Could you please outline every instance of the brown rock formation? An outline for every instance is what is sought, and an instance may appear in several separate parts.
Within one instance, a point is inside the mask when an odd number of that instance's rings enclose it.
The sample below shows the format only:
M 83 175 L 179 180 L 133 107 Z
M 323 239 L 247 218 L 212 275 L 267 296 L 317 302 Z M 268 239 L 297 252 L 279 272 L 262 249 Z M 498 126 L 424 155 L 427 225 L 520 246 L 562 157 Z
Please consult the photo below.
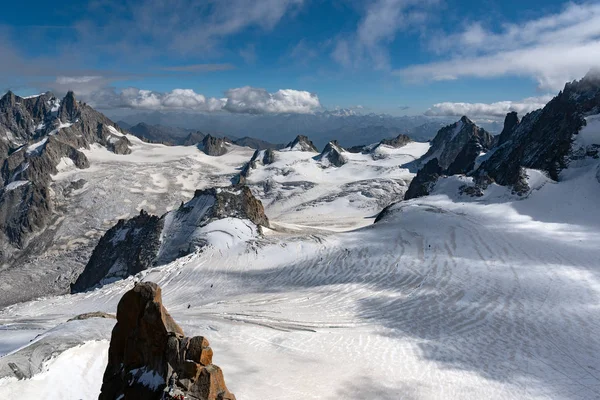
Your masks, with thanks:
M 165 391 L 170 392 L 171 396 L 184 395 L 186 399 L 199 400 L 235 400 L 235 396 L 228 391 L 220 368 L 212 364 L 212 350 L 204 337 L 185 337 L 183 331 L 174 321 L 162 304 L 161 290 L 155 283 L 145 282 L 138 284 L 124 295 L 117 307 L 117 323 L 113 329 L 109 351 L 109 360 L 104 376 L 99 400 L 131 399 L 140 400 L 156 400 L 173 397 L 166 396 Z

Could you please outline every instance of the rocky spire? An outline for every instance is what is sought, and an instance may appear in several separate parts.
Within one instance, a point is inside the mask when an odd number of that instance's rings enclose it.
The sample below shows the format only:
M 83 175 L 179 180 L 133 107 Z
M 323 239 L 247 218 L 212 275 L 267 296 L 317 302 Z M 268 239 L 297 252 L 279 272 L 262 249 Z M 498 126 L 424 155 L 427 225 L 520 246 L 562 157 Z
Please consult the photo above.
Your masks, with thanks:
M 504 126 L 502 131 L 499 136 L 498 143 L 499 146 L 506 142 L 510 137 L 511 134 L 520 121 L 518 117 L 517 112 L 513 111 L 507 114 L 504 121 Z
M 79 106 L 72 91 L 69 91 L 66 95 L 62 101 L 58 112 L 58 116 L 62 122 L 74 122 L 78 117 Z
M 235 396 L 226 388 L 222 370 L 212 363 L 213 350 L 209 346 L 208 340 L 202 336 L 186 337 L 183 331 L 168 313 L 162 302 L 160 287 L 153 282 L 142 282 L 124 294 L 117 307 L 117 322 L 112 332 L 107 365 L 104 375 L 99 400 L 130 399 L 162 399 L 166 390 L 173 399 L 179 395 L 188 399 L 207 400 L 235 400 Z
M 16 96 L 13 92 L 9 90 L 0 100 L 0 107 L 1 109 L 5 109 L 10 107 L 14 107 L 14 106 L 16 102 Z

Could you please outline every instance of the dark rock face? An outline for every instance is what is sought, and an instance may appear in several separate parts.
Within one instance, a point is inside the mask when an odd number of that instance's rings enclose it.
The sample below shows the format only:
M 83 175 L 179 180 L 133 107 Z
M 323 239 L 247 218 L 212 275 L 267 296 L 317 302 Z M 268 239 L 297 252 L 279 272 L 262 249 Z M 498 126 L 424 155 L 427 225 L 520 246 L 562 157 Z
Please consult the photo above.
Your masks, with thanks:
M 249 188 L 245 186 L 234 188 L 212 188 L 204 190 L 197 190 L 193 199 L 160 217 L 149 215 L 143 211 L 137 216 L 128 220 L 121 220 L 101 238 L 85 268 L 71 288 L 72 293 L 81 292 L 102 284 L 127 277 L 154 266 L 166 264 L 178 258 L 190 254 L 208 244 L 201 228 L 216 220 L 227 218 L 236 218 L 248 220 L 258 227 L 262 226 L 269 227 L 269 222 L 261 202 L 253 196 Z
M 271 149 L 264 150 L 256 150 L 253 155 L 249 162 L 245 164 L 241 171 L 239 175 L 234 178 L 233 181 L 234 185 L 246 185 L 246 178 L 249 176 L 252 169 L 256 169 L 258 163 L 262 163 L 262 165 L 267 165 L 272 164 L 275 160 L 275 152 Z
M 63 157 L 70 159 L 77 168 L 86 168 L 90 165 L 84 154 L 77 149 L 87 148 L 94 143 L 98 143 L 119 154 L 126 154 L 130 152 L 128 140 L 119 131 L 113 122 L 87 105 L 77 102 L 73 93 L 69 92 L 62 101 L 49 93 L 30 98 L 21 98 L 8 91 L 0 100 L 0 176 L 1 186 L 5 188 L 0 191 L 0 244 L 25 248 L 30 235 L 45 228 L 53 209 L 49 188 L 51 181 L 50 175 L 57 173 L 56 167 Z M 6 187 L 13 188 L 24 183 L 15 190 L 7 190 Z M 4 261 L 3 254 L 0 254 L 0 262 Z
M 459 121 L 451 125 L 442 128 L 431 142 L 431 146 L 427 153 L 422 158 L 428 160 L 434 158 L 438 158 L 439 166 L 446 170 L 451 165 L 466 145 L 475 137 L 483 149 L 489 149 L 493 142 L 493 136 L 483 129 L 474 124 L 474 123 L 464 115 Z
M 332 165 L 336 167 L 340 167 L 347 163 L 347 158 L 343 154 L 345 151 L 338 143 L 337 141 L 330 141 L 326 146 L 323 151 L 319 156 L 315 157 L 316 160 L 321 161 L 326 160 Z
M 310 139 L 306 136 L 302 135 L 298 135 L 293 141 L 287 144 L 285 148 L 293 150 L 310 152 L 314 152 L 319 153 L 316 147 Z
M 160 248 L 160 237 L 164 224 L 164 220 L 156 216 L 149 215 L 142 210 L 139 215 L 126 221 L 122 219 L 104 235 L 94 250 L 90 259 L 83 272 L 71 287 L 72 292 L 81 292 L 97 284 L 121 279 L 135 274 L 152 266 Z
M 212 156 L 219 156 L 223 155 L 227 153 L 227 148 L 225 144 L 225 140 L 222 138 L 217 138 L 210 135 L 206 135 L 199 146 L 200 150 L 201 150 L 206 154 Z
M 443 174 L 443 170 L 440 166 L 437 159 L 435 158 L 426 163 L 425 166 L 421 168 L 411 182 L 405 195 L 404 199 L 407 200 L 428 195 L 440 176 Z
M 389 146 L 395 148 L 399 148 L 404 146 L 412 141 L 412 139 L 408 136 L 404 134 L 399 134 L 396 138 L 390 139 L 384 139 L 380 141 L 380 144 L 383 145 Z
M 520 122 L 517 112 L 512 111 L 508 113 L 505 118 L 504 123 L 503 129 L 499 136 L 497 146 L 500 146 L 505 143 L 509 140 L 512 133 Z
M 501 136 L 500 144 L 491 157 L 483 163 L 473 175 L 478 176 L 486 176 L 501 185 L 513 186 L 515 193 L 521 194 L 527 192 L 528 188 L 523 168 L 539 169 L 547 172 L 552 179 L 558 180 L 559 172 L 567 166 L 571 150 L 572 137 L 585 125 L 584 114 L 600 112 L 600 78 L 598 74 L 590 73 L 581 80 L 566 84 L 565 88 L 542 109 L 528 114 L 517 124 L 509 122 Z M 507 116 L 507 120 L 514 121 L 515 116 Z
M 468 142 L 458 154 L 446 171 L 446 175 L 466 174 L 473 170 L 476 158 L 483 152 L 488 151 L 481 142 L 480 137 L 476 136 L 472 136 Z
M 161 400 L 166 390 L 171 396 L 182 395 L 187 399 L 204 400 L 235 400 L 235 396 L 226 388 L 222 370 L 212 363 L 213 352 L 207 339 L 203 337 L 186 337 L 181 329 L 163 306 L 160 289 L 154 282 L 139 283 L 122 297 L 117 307 L 117 322 L 112 333 L 108 357 L 108 364 L 104 374 L 99 400 L 134 399 Z

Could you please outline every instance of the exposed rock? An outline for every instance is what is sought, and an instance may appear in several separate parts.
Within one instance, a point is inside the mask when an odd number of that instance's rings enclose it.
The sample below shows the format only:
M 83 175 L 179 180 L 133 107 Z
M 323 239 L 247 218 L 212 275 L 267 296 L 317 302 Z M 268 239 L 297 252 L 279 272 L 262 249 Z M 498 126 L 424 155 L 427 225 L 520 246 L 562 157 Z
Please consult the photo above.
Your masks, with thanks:
M 440 129 L 431 143 L 431 147 L 422 159 L 427 161 L 433 158 L 437 158 L 440 167 L 445 170 L 450 166 L 469 142 L 475 137 L 483 149 L 489 149 L 493 142 L 493 136 L 483 129 L 474 124 L 471 120 L 464 116 L 457 122 Z
M 512 111 L 508 113 L 505 118 L 504 123 L 503 129 L 499 136 L 497 145 L 500 146 L 505 143 L 509 140 L 511 135 L 514 131 L 516 127 L 520 122 L 517 112 Z
M 450 165 L 445 172 L 446 175 L 465 174 L 469 173 L 474 169 L 475 161 L 480 154 L 489 150 L 481 142 L 481 138 L 474 135 L 457 155 L 453 162 Z
M 340 167 L 347 163 L 347 158 L 342 154 L 346 151 L 340 146 L 336 140 L 329 142 L 325 147 L 323 151 L 319 156 L 315 157 L 315 159 L 322 162 L 326 160 L 328 163 L 337 167 Z
M 5 255 L 27 246 L 29 236 L 44 229 L 51 216 L 53 208 L 49 187 L 52 182 L 50 176 L 57 173 L 56 167 L 63 158 L 70 159 L 77 168 L 86 168 L 90 165 L 85 155 L 78 149 L 87 148 L 94 143 L 98 143 L 119 154 L 126 154 L 130 152 L 128 140 L 108 118 L 82 103 L 77 102 L 73 92 L 69 92 L 62 101 L 49 93 L 29 98 L 22 98 L 8 91 L 0 100 L 0 174 L 1 186 L 11 188 L 11 190 L 0 190 L 0 247 L 13 246 L 13 250 L 0 253 L 0 263 L 6 260 Z M 29 181 L 27 185 L 18 186 L 23 181 Z
M 235 400 L 235 396 L 227 389 L 221 369 L 212 363 L 212 350 L 207 339 L 203 337 L 185 337 L 183 331 L 172 318 L 162 304 L 161 291 L 156 284 L 149 282 L 139 283 L 122 297 L 117 307 L 117 322 L 113 330 L 109 350 L 107 367 L 105 371 L 99 400 L 134 399 L 161 400 L 166 390 L 172 395 L 182 394 L 186 399 L 203 400 Z
M 219 156 L 223 155 L 227 153 L 227 148 L 225 144 L 225 140 L 222 138 L 218 138 L 214 137 L 209 134 L 205 136 L 201 143 L 198 147 L 206 154 L 212 156 Z
M 267 165 L 272 164 L 275 160 L 275 155 L 273 149 L 268 149 L 264 150 L 256 150 L 253 155 L 249 162 L 246 163 L 239 174 L 233 180 L 234 185 L 246 185 L 246 179 L 249 175 L 252 169 L 256 169 L 259 164 L 263 165 Z
M 164 219 L 149 214 L 142 210 L 139 215 L 128 220 L 119 220 L 117 224 L 106 232 L 95 248 L 90 259 L 82 273 L 71 287 L 71 292 L 80 292 L 98 284 L 102 284 L 134 275 L 152 266 L 160 249 L 160 239 L 164 224 Z
M 503 129 L 501 144 L 490 158 L 483 162 L 474 175 L 476 176 L 487 175 L 500 185 L 513 186 L 513 192 L 522 194 L 528 192 L 526 177 L 523 168 L 539 169 L 547 172 L 552 179 L 558 180 L 560 171 L 567 166 L 571 155 L 572 139 L 585 124 L 584 115 L 598 113 L 600 109 L 600 76 L 591 72 L 581 80 L 566 84 L 564 90 L 551 100 L 543 109 L 532 112 L 524 116 L 518 124 L 510 123 Z M 514 121 L 514 117 L 507 116 L 507 120 Z
M 396 137 L 392 139 L 384 139 L 380 141 L 380 144 L 383 145 L 389 146 L 395 148 L 399 148 L 404 146 L 412 141 L 412 139 L 408 136 L 404 134 L 401 134 Z
M 121 220 L 101 238 L 85 268 L 71 288 L 72 293 L 79 292 L 138 273 L 153 266 L 166 264 L 178 258 L 189 254 L 208 245 L 206 227 L 214 221 L 229 218 L 235 218 L 248 221 L 259 234 L 261 226 L 269 227 L 269 222 L 261 202 L 253 196 L 249 188 L 245 186 L 234 188 L 212 188 L 204 190 L 197 190 L 193 199 L 160 217 L 150 215 L 143 211 L 137 216 L 128 220 Z
M 428 195 L 437 181 L 438 178 L 443 174 L 443 170 L 438 163 L 438 159 L 434 158 L 426 163 L 418 172 L 411 182 L 407 191 L 406 191 L 404 199 L 407 200 Z
M 286 145 L 285 149 L 296 151 L 315 152 L 319 153 L 316 147 L 310 139 L 306 136 L 302 135 L 298 135 L 294 140 Z

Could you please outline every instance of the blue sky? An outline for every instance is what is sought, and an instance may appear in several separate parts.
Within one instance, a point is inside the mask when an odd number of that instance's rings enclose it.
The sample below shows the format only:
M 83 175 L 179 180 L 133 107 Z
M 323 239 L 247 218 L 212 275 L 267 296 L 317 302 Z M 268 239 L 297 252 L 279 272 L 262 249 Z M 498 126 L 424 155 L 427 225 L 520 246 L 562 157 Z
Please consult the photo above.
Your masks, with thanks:
M 50 2 L 33 0 L 5 5 L 0 16 L 0 87 L 25 95 L 50 90 L 61 93 L 72 88 L 79 97 L 102 109 L 184 109 L 193 112 L 311 112 L 324 108 L 344 107 L 395 114 L 452 115 L 468 111 L 496 117 L 511 109 L 525 112 L 542 104 L 568 80 L 579 78 L 600 60 L 600 6 L 599 2 L 525 1 L 386 0 L 257 0 L 201 1 L 179 0 L 117 1 L 111 0 Z

